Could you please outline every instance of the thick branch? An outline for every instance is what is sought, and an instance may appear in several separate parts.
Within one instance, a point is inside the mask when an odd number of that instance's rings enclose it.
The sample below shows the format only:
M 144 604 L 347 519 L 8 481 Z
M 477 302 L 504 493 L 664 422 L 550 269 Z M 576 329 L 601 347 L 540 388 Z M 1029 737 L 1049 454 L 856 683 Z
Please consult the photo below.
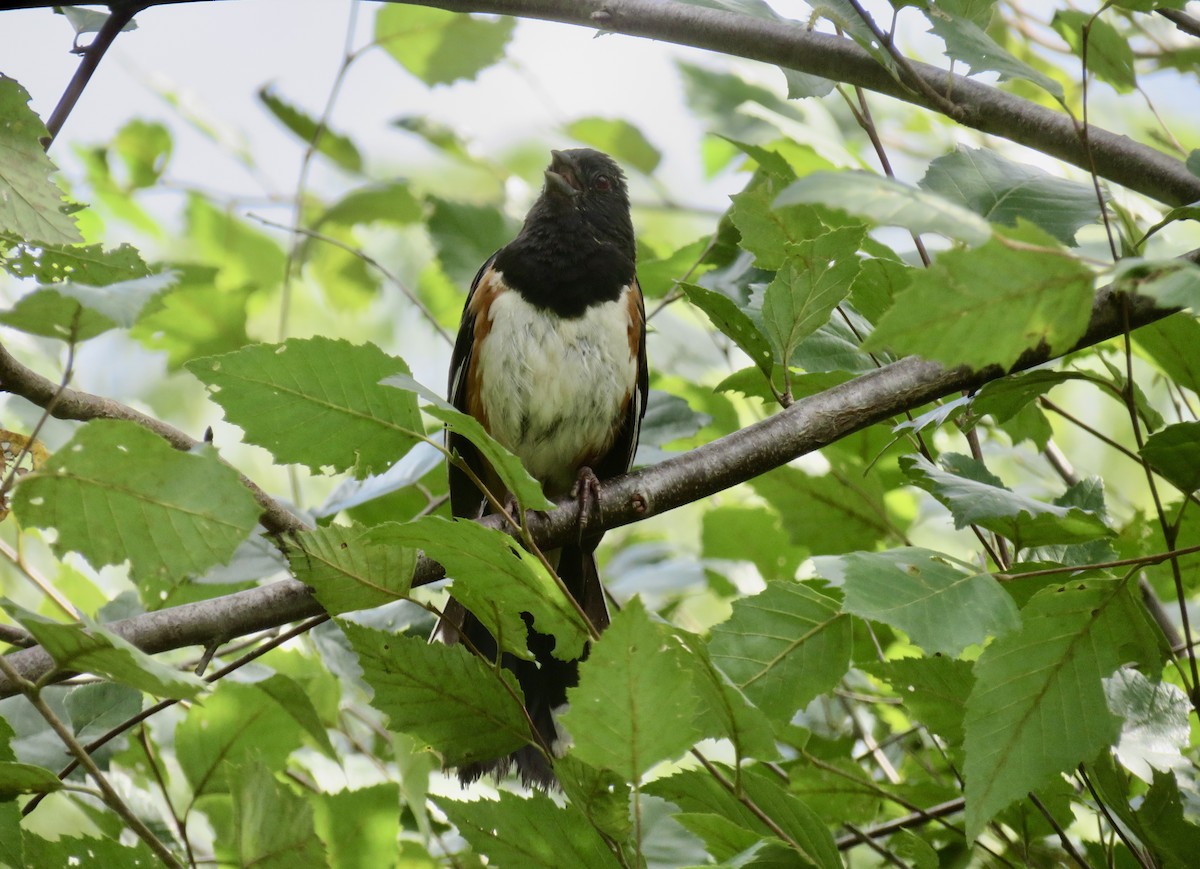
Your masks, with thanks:
M 599 515 L 591 520 L 606 529 L 637 522 L 723 491 L 862 429 L 942 397 L 976 388 L 1007 373 L 997 368 L 976 372 L 945 367 L 916 357 L 909 357 L 802 400 L 772 417 L 649 468 L 612 480 L 601 486 Z M 227 596 L 136 616 L 106 626 L 150 653 L 223 641 L 323 613 L 305 585 L 292 579 Z M 1086 332 L 1072 350 L 1088 347 L 1123 333 L 1124 298 L 1109 287 L 1099 291 Z M 555 548 L 577 535 L 578 503 L 569 497 L 553 512 L 528 516 L 534 537 L 542 548 Z M 21 677 L 35 682 L 53 668 L 53 662 L 40 647 L 12 652 L 5 658 Z M 1174 311 L 1157 308 L 1146 298 L 1128 299 L 1128 322 L 1131 329 L 1159 320 Z M 439 565 L 424 557 L 418 563 L 413 585 L 426 584 L 444 576 Z M 69 391 L 77 409 L 122 408 L 119 404 Z M 1012 370 L 1024 370 L 1054 358 L 1042 347 L 1025 353 Z M 0 383 L 9 388 L 11 363 L 0 366 Z M 12 695 L 15 686 L 0 678 L 0 697 Z M 497 516 L 481 521 L 501 528 Z M 1200 251 L 1193 251 L 1187 258 L 1200 263 Z M 125 408 L 119 419 L 137 412 Z M 154 421 L 157 432 L 164 424 Z

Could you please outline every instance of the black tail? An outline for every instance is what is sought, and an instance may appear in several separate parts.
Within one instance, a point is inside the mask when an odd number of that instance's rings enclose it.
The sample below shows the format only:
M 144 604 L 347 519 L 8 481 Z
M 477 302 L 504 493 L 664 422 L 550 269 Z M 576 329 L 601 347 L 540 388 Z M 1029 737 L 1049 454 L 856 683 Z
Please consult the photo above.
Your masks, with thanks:
M 526 709 L 537 735 L 530 734 L 530 743 L 505 757 L 472 763 L 458 769 L 458 777 L 464 786 L 489 773 L 499 779 L 514 769 L 525 785 L 546 789 L 558 784 L 546 751 L 552 755 L 562 750 L 562 736 L 555 720 L 555 711 L 566 704 L 566 691 L 578 683 L 578 660 L 563 661 L 553 656 L 554 638 L 533 630 L 530 615 L 523 614 L 528 630 L 528 647 L 535 657 L 532 662 L 504 654 L 501 664 L 513 672 L 524 694 Z M 594 544 L 581 546 L 567 546 L 558 551 L 557 573 L 599 632 L 608 626 L 609 617 L 594 558 Z M 495 640 L 473 615 L 452 599 L 445 610 L 444 623 L 434 634 L 448 642 L 458 642 L 464 636 L 480 655 L 494 661 L 497 653 Z M 589 650 L 585 647 L 581 661 Z

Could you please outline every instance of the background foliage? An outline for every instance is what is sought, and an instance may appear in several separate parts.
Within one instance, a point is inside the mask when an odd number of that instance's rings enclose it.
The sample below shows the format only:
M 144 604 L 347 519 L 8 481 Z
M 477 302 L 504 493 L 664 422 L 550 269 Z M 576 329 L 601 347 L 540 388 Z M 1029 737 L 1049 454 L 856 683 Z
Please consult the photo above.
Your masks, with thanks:
M 261 216 L 235 191 L 168 184 L 178 130 L 190 122 L 221 147 L 221 134 L 177 102 L 173 124 L 130 118 L 108 142 L 72 142 L 79 171 L 57 175 L 21 83 L 0 76 L 0 248 L 4 451 L 0 642 L 0 865 L 598 866 L 1191 866 L 1200 850 L 1197 713 L 1200 690 L 1192 630 L 1200 589 L 1195 492 L 1200 486 L 1200 330 L 1192 313 L 1200 296 L 1200 267 L 1178 257 L 1197 245 L 1195 197 L 1156 199 L 1004 140 L 1026 141 L 1018 123 L 992 137 L 970 130 L 954 107 L 929 112 L 811 74 L 718 55 L 676 64 L 692 114 L 705 126 L 704 171 L 738 188 L 721 214 L 686 207 L 655 179 L 665 152 L 621 114 L 570 118 L 555 137 L 481 154 L 469 131 L 409 115 L 394 125 L 429 148 L 422 163 L 384 172 L 353 129 L 328 123 L 350 67 L 383 52 L 424 88 L 469 88 L 482 69 L 507 63 L 519 21 L 395 3 L 352 8 L 375 22 L 369 43 L 349 46 L 326 105 L 259 86 L 258 101 L 305 153 L 286 226 Z M 540 561 L 496 529 L 449 521 L 439 433 L 446 425 L 481 443 L 526 508 L 551 507 L 517 464 L 411 374 L 443 370 L 466 285 L 482 260 L 511 237 L 536 191 L 547 149 L 578 142 L 612 152 L 630 173 L 651 327 L 652 396 L 639 459 L 648 518 L 607 535 L 601 568 L 620 610 L 587 659 L 564 720 L 575 744 L 556 764 L 562 794 L 529 793 L 510 782 L 461 790 L 439 767 L 512 750 L 530 735 L 514 681 L 461 650 L 424 642 L 446 590 L 430 584 L 433 558 L 510 650 L 523 654 L 523 609 L 565 649 L 580 649 L 587 631 Z M 1171 164 L 1200 190 L 1195 103 L 1200 28 L 1183 3 L 1140 0 L 1093 5 L 947 0 L 896 4 L 814 3 L 806 23 L 850 41 L 912 89 L 908 52 L 993 83 L 1016 100 L 1013 119 L 1040 106 L 1156 146 Z M 776 456 L 765 442 L 749 460 L 725 437 L 838 388 L 887 400 L 868 373 L 908 355 L 985 371 L 972 389 L 870 425 L 824 420 L 817 453 Z M 745 483 L 660 516 L 658 463 L 669 456 L 700 489 L 718 460 L 743 463 Z M 1102 342 L 1087 336 L 1097 287 L 1108 286 L 1160 304 L 1153 323 Z M 669 21 L 717 8 L 733 42 L 743 21 L 789 33 L 798 25 L 757 0 L 656 4 Z M 103 383 L 108 368 L 127 392 L 79 393 L 71 382 Z M 229 617 L 243 600 L 259 602 L 258 632 Z M 1003 377 L 1037 346 L 1053 363 Z M 528 549 L 548 539 L 534 522 L 515 531 Z M 73 9 L 71 19 L 86 33 L 103 23 Z

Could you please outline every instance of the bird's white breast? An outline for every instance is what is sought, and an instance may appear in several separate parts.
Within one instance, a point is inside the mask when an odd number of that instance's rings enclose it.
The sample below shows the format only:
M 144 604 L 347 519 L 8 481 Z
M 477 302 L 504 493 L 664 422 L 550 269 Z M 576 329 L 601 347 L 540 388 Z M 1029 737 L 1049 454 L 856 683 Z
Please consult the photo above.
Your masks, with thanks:
M 521 458 L 527 470 L 553 495 L 565 493 L 574 482 L 580 463 L 602 456 L 611 445 L 637 378 L 637 357 L 630 348 L 628 287 L 617 300 L 592 305 L 579 318 L 567 319 L 529 304 L 515 290 L 497 294 L 489 308 L 491 326 L 479 360 L 482 372 L 481 397 L 492 436 Z

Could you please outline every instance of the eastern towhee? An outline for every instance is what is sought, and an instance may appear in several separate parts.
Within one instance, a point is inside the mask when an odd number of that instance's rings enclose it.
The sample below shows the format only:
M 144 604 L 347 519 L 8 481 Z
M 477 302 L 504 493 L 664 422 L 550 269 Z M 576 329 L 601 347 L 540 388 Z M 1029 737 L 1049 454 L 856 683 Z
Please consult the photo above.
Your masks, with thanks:
M 645 409 L 648 383 L 643 297 L 635 274 L 635 242 L 625 177 L 611 157 L 590 149 L 554 151 L 543 189 L 516 238 L 489 259 L 475 277 L 465 305 L 452 358 L 448 390 L 453 405 L 477 419 L 493 438 L 513 452 L 551 498 L 565 496 L 589 469 L 599 481 L 625 473 L 631 466 Z M 553 711 L 566 702 L 566 690 L 578 683 L 578 661 L 561 661 L 551 655 L 555 639 L 533 630 L 530 617 L 524 613 L 532 662 L 505 655 L 502 664 L 516 674 L 539 742 L 553 752 L 562 746 Z M 610 621 L 593 554 L 601 535 L 585 535 L 578 542 L 546 555 L 598 631 Z M 463 784 L 490 772 L 500 776 L 515 766 L 524 783 L 547 787 L 555 781 L 552 767 L 532 742 L 508 757 L 473 763 L 457 770 Z M 493 661 L 498 650 L 494 639 L 471 613 L 451 598 L 435 636 L 448 644 L 466 639 L 478 653 Z M 451 510 L 456 517 L 477 518 L 487 510 L 486 498 L 465 473 L 450 466 Z M 503 503 L 507 496 L 495 474 L 470 441 L 449 433 L 448 444 Z

